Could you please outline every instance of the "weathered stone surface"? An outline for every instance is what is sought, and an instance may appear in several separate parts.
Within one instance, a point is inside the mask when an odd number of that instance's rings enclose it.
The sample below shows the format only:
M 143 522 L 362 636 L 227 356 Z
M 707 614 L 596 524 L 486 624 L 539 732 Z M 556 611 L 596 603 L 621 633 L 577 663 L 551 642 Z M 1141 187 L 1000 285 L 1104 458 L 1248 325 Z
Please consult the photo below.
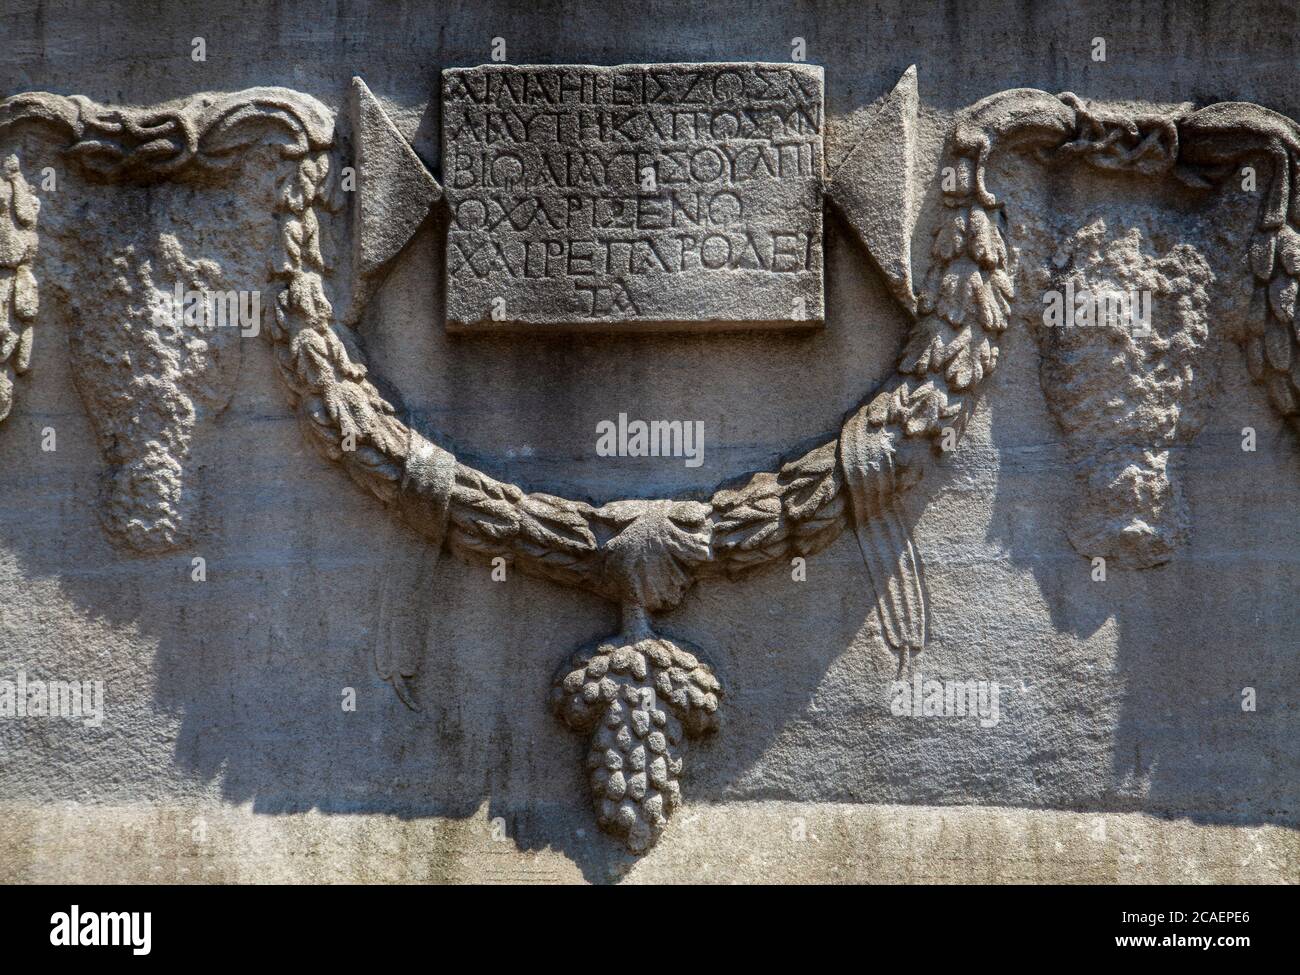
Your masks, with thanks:
M 115 16 L 52 0 L 7 15 L 0 71 L 0 697 L 0 878 L 7 880 L 613 880 L 1296 881 L 1299 526 L 1300 109 L 1284 31 L 1259 33 L 1272 8 L 1246 0 L 1227 17 L 1169 2 L 1156 30 L 1096 0 L 1057 9 L 995 0 L 917 18 L 913 5 L 757 1 L 736 17 L 693 5 L 686 23 L 647 17 L 645 4 L 613 0 L 594 16 L 514 5 L 263 5 L 122 5 Z M 821 328 L 684 334 L 647 321 L 509 321 L 443 328 L 457 283 L 445 275 L 452 214 L 422 164 L 450 182 L 441 70 L 482 62 L 500 32 L 513 60 L 599 62 L 786 56 L 785 39 L 803 37 L 825 74 L 827 201 Z M 1047 324 L 1045 299 L 1065 290 L 1108 296 L 1151 292 L 1151 330 Z M 260 319 L 236 330 L 168 314 L 176 287 L 261 297 Z M 30 704 L 38 681 L 102 684 L 102 720 L 14 712 L 17 682 Z M 735 317 L 755 298 L 733 270 L 706 296 Z M 600 429 L 643 417 L 640 449 L 600 450 Z M 1109 61 L 1092 60 L 1093 23 L 1106 23 Z M 196 33 L 208 38 L 208 61 L 190 60 Z M 698 428 L 697 455 L 673 446 Z M 359 165 L 359 197 L 339 177 Z M 653 295 L 677 300 L 667 273 Z
M 528 849 L 511 855 L 501 851 L 500 820 L 485 803 L 457 818 L 392 816 L 366 812 L 328 816 L 306 811 L 263 816 L 245 806 L 220 802 L 0 805 L 0 882 L 56 884 L 74 876 L 84 883 L 157 883 L 656 884 L 806 883 L 812 875 L 827 883 L 918 884 L 1279 884 L 1294 882 L 1300 843 L 1295 831 L 1276 826 L 1245 828 L 1125 813 L 1077 812 L 999 807 L 899 805 L 823 802 L 712 802 L 693 812 L 690 831 L 669 832 L 652 854 L 641 858 L 605 854 L 599 833 L 528 836 Z
M 915 312 L 916 302 L 912 280 L 912 245 L 917 191 L 914 178 L 917 139 L 918 83 L 916 65 L 910 66 L 868 123 L 847 133 L 852 146 L 831 177 L 828 194 L 888 281 L 890 290 L 906 309 Z
M 817 324 L 823 319 L 822 271 L 823 79 L 819 66 L 747 63 L 703 64 L 521 66 L 499 64 L 442 71 L 442 125 L 449 226 L 446 254 L 447 320 L 451 327 L 594 325 L 627 327 L 689 323 L 695 326 Z

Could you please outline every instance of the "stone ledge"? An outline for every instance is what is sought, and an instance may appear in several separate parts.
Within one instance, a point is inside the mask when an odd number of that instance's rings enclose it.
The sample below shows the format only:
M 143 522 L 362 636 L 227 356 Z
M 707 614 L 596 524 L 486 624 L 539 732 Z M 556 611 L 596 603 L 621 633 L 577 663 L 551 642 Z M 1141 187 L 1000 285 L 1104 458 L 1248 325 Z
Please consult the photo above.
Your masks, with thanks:
M 674 882 L 873 883 L 1108 883 L 1153 884 L 1295 883 L 1300 877 L 1300 832 L 1286 827 L 1204 825 L 1134 813 L 1080 813 L 987 807 L 933 807 L 765 802 L 688 806 L 673 830 L 639 862 L 570 811 L 569 838 L 563 851 L 554 845 L 522 850 L 508 837 L 493 840 L 493 822 L 485 805 L 469 818 L 402 818 L 371 814 L 255 814 L 250 807 L 214 804 L 0 805 L 0 883 L 377 883 L 469 882 L 474 883 Z M 532 811 L 543 818 L 566 819 L 564 810 Z

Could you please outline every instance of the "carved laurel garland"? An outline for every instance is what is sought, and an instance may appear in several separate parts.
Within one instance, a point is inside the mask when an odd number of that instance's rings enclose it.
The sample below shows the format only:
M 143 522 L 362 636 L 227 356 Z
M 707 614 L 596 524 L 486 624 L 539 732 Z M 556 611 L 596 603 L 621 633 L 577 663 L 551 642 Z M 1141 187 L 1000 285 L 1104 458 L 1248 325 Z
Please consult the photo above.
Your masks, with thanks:
M 885 638 L 904 661 L 924 644 L 925 615 L 916 557 L 895 502 L 937 456 L 936 441 L 948 427 L 960 435 L 983 383 L 995 369 L 1014 294 L 1002 206 L 987 186 L 988 161 L 997 148 L 1033 154 L 1044 163 L 1076 158 L 1099 168 L 1174 175 L 1194 185 L 1212 185 L 1245 159 L 1272 161 L 1274 180 L 1249 254 L 1264 312 L 1245 343 L 1251 371 L 1293 427 L 1300 412 L 1297 298 L 1300 273 L 1300 128 L 1284 117 L 1256 106 L 1229 102 L 1189 113 L 1135 116 L 1093 110 L 1076 97 L 1017 88 L 983 100 L 958 117 L 945 158 L 957 175 L 933 240 L 917 317 L 894 376 L 847 420 L 841 434 L 780 467 L 720 487 L 708 501 L 622 500 L 599 506 L 521 489 L 464 464 L 407 425 L 369 379 L 360 339 L 335 316 L 321 244 L 321 220 L 341 207 L 331 154 L 335 147 L 332 115 L 315 98 L 283 89 L 255 89 L 156 109 L 115 110 L 80 99 L 37 93 L 0 101 L 0 138 L 22 123 L 50 125 L 68 141 L 67 156 L 99 179 L 149 181 L 240 165 L 242 149 L 266 142 L 272 126 L 284 165 L 273 207 L 281 231 L 269 274 L 278 291 L 269 336 L 288 397 L 317 449 L 434 543 L 465 556 L 505 556 L 523 571 L 600 594 L 623 605 L 624 632 L 577 654 L 555 675 L 553 709 L 571 728 L 591 735 L 587 764 L 599 822 L 639 853 L 654 843 L 679 803 L 685 737 L 716 730 L 723 687 L 697 651 L 652 632 L 648 614 L 677 605 L 694 581 L 717 573 L 731 576 L 819 551 L 852 524 L 877 591 Z M 17 160 L 4 163 L 8 189 L 0 203 L 0 357 L 22 372 L 31 348 L 30 330 L 13 330 L 36 315 L 31 268 L 36 207 L 24 198 Z M 409 704 L 415 654 L 379 666 Z

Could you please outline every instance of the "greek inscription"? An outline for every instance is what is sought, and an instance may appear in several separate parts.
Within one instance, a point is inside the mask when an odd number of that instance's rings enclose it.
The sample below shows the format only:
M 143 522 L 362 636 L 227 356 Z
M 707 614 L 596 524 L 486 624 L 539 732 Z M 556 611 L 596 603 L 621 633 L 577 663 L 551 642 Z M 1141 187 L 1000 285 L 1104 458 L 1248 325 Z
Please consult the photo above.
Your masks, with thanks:
M 823 105 L 821 69 L 803 64 L 711 64 L 601 67 L 492 65 L 443 71 L 444 178 L 449 214 L 446 266 L 449 324 L 453 327 L 577 323 L 695 322 L 816 323 L 822 320 L 821 198 L 823 171 Z M 510 312 L 503 322 L 483 313 L 498 295 L 505 295 Z

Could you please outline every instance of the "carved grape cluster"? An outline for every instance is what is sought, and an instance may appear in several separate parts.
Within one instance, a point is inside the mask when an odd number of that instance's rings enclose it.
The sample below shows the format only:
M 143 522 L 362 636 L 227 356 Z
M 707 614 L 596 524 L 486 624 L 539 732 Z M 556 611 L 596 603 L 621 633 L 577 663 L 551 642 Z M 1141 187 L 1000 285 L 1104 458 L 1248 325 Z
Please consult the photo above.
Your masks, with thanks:
M 652 634 L 638 639 L 617 638 L 576 653 L 557 675 L 552 690 L 552 708 L 573 731 L 591 732 L 587 762 L 596 816 L 602 828 L 623 838 L 630 852 L 641 853 L 654 845 L 682 800 L 679 779 L 682 772 L 686 735 L 696 737 L 718 730 L 718 706 L 723 693 L 720 682 L 698 655 L 663 637 Z

